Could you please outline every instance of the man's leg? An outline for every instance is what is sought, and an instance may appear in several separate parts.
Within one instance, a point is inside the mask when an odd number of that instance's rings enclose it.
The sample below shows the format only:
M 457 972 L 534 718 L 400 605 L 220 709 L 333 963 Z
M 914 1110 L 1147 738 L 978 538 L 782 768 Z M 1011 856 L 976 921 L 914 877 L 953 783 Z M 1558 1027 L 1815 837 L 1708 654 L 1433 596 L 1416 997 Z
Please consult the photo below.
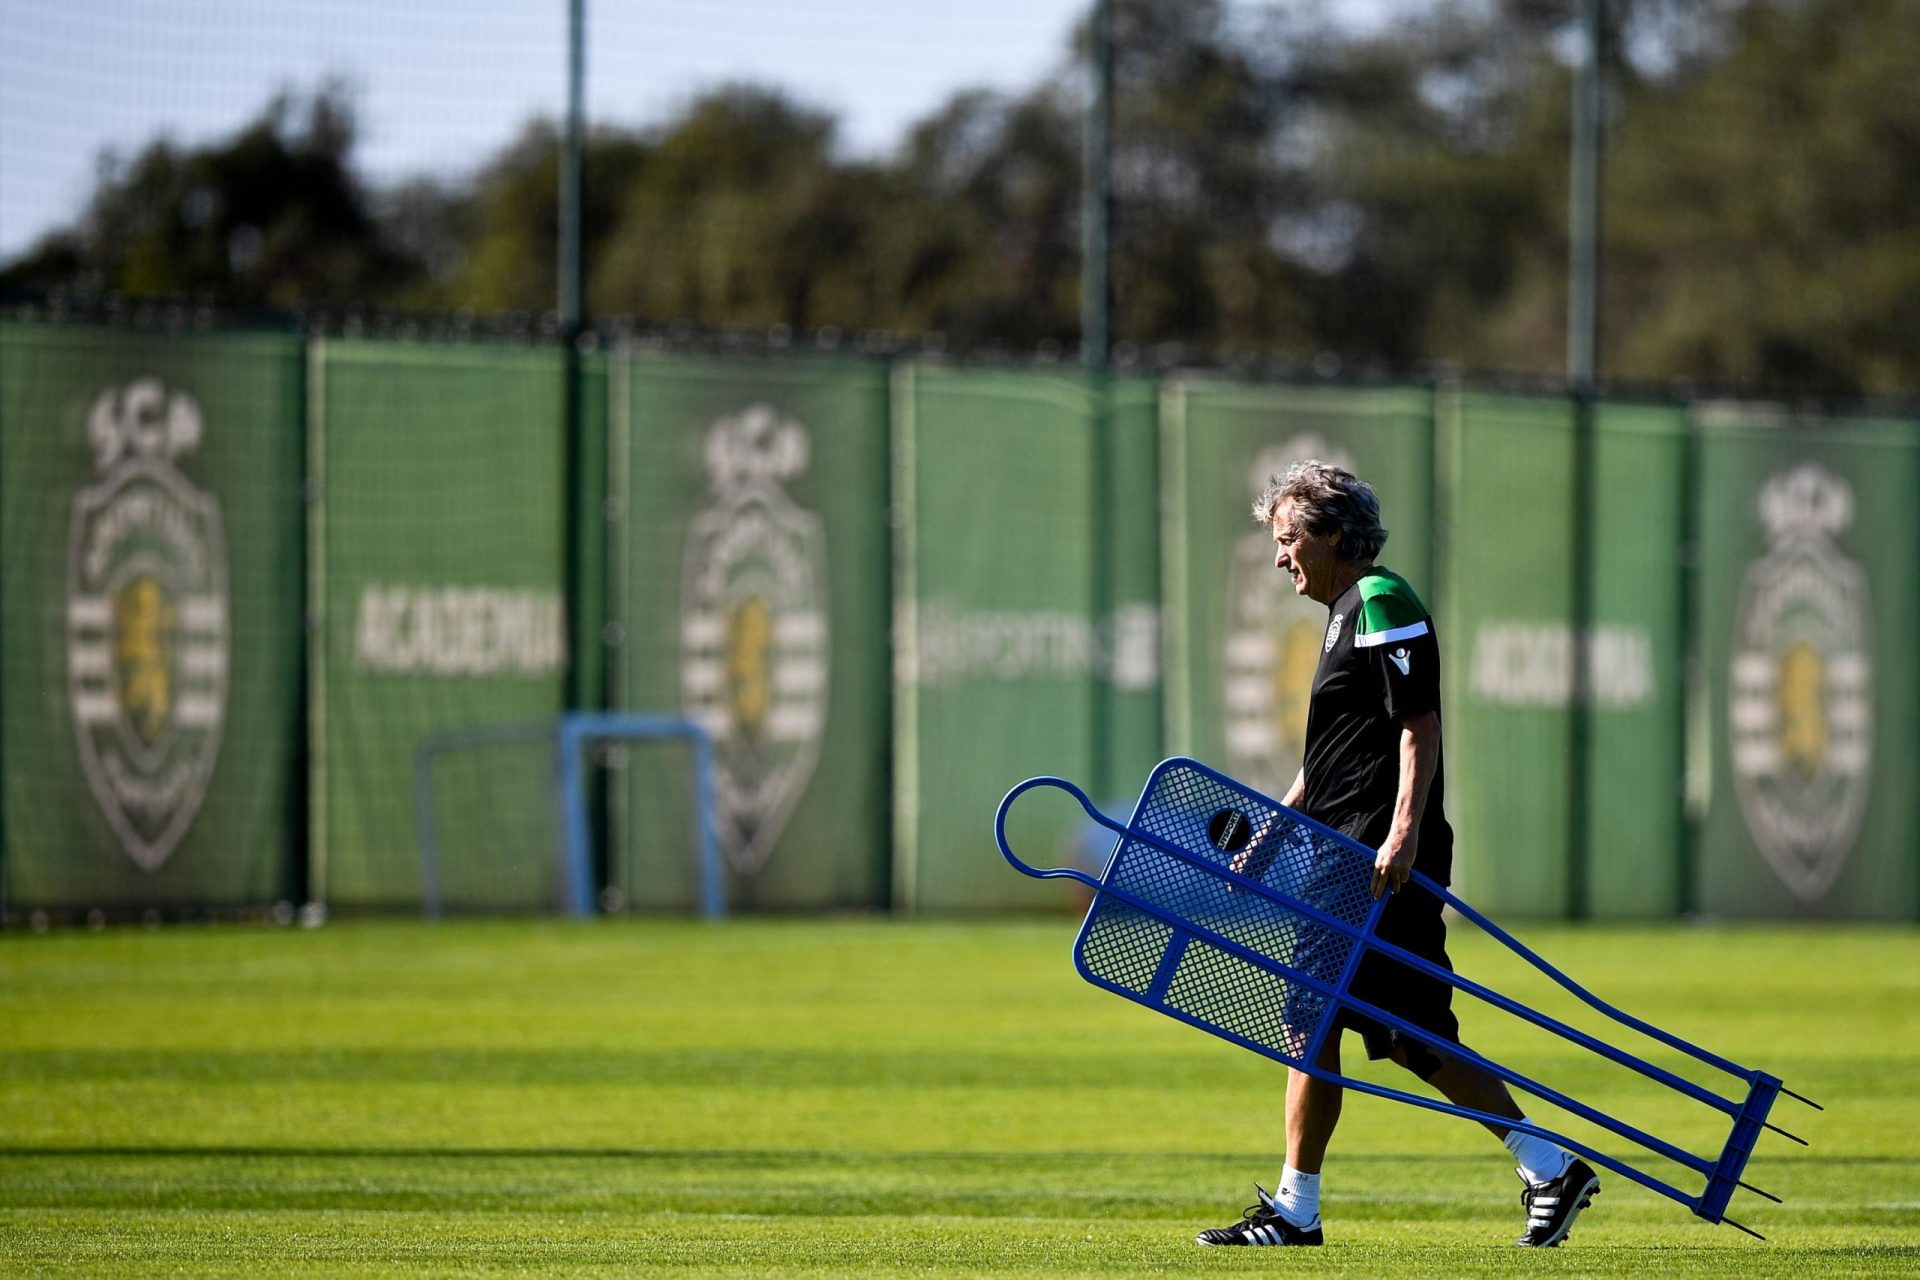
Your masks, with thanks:
M 1201 1245 L 1316 1246 L 1324 1241 L 1318 1213 L 1319 1170 L 1341 1110 L 1342 1089 L 1290 1068 L 1286 1100 L 1287 1161 L 1277 1193 L 1271 1196 L 1256 1183 L 1260 1204 L 1250 1207 L 1242 1220 L 1232 1226 L 1201 1231 L 1195 1241 Z M 1336 1030 L 1316 1060 L 1321 1067 L 1335 1073 L 1339 1071 L 1339 1034 Z
M 1288 1167 L 1316 1176 L 1320 1173 L 1324 1156 L 1340 1117 L 1343 1097 L 1343 1087 L 1316 1078 L 1301 1071 L 1289 1068 L 1286 1114 Z M 1317 1060 L 1319 1067 L 1337 1074 L 1340 1069 L 1340 1034 L 1337 1029 L 1328 1039 Z
M 1482 1122 L 1512 1153 L 1527 1188 L 1522 1198 L 1529 1215 L 1526 1231 L 1516 1243 L 1524 1246 L 1555 1247 L 1565 1239 L 1575 1219 L 1599 1190 L 1599 1180 L 1587 1164 L 1547 1140 L 1492 1123 Z M 1455 1105 L 1517 1121 L 1526 1119 L 1502 1079 L 1454 1057 L 1441 1057 L 1439 1066 L 1426 1079 Z M 1396 1050 L 1395 1059 L 1407 1066 L 1405 1047 Z
M 1298 1228 L 1319 1229 L 1320 1175 L 1324 1158 L 1340 1116 L 1343 1099 L 1343 1087 L 1290 1068 L 1286 1110 L 1287 1158 L 1273 1203 L 1279 1213 Z M 1322 1048 L 1316 1065 L 1337 1075 L 1340 1069 L 1340 1032 L 1336 1027 Z
M 1527 1119 L 1503 1080 L 1458 1058 L 1441 1055 L 1415 1042 L 1402 1042 L 1395 1046 L 1393 1060 L 1423 1076 L 1426 1081 L 1457 1106 L 1518 1121 Z M 1548 1181 L 1563 1173 L 1571 1157 L 1557 1146 L 1545 1140 L 1490 1122 L 1482 1122 L 1514 1155 L 1524 1177 L 1531 1183 Z
M 1513 1120 L 1523 1120 L 1525 1116 L 1504 1082 L 1494 1075 L 1456 1058 L 1442 1057 L 1440 1068 L 1427 1078 L 1429 1084 L 1455 1105 Z M 1486 1127 L 1503 1142 L 1511 1131 L 1506 1126 L 1487 1123 Z M 1401 1050 L 1395 1055 L 1398 1060 L 1405 1051 Z

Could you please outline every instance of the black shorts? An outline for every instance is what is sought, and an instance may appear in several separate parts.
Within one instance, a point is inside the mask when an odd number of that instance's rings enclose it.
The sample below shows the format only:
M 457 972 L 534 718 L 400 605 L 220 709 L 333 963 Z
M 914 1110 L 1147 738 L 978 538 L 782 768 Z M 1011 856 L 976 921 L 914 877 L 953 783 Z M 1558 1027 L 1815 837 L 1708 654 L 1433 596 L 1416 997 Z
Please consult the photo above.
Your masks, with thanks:
M 1459 1043 L 1458 1023 L 1451 1009 L 1452 985 L 1372 950 L 1361 962 L 1350 995 L 1448 1042 Z M 1393 893 L 1379 923 L 1377 936 L 1451 973 L 1452 967 L 1445 949 L 1445 926 L 1440 899 L 1430 892 L 1410 884 Z M 1397 1044 L 1406 1044 L 1414 1060 L 1421 1058 L 1422 1041 L 1400 1035 L 1394 1030 L 1353 1010 L 1342 1008 L 1334 1025 L 1361 1033 L 1370 1059 L 1390 1058 Z

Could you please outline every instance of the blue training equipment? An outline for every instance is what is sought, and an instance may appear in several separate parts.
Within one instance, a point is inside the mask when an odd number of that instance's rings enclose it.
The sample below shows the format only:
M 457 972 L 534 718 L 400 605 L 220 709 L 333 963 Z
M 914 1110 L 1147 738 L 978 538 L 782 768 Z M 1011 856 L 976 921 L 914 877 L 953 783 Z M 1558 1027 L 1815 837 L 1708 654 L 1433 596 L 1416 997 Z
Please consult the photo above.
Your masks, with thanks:
M 433 802 L 434 762 L 449 752 L 526 742 L 547 742 L 551 748 L 552 788 L 558 800 L 558 841 L 564 873 L 566 906 L 570 915 L 585 917 L 593 912 L 590 829 L 582 759 L 588 743 L 613 740 L 681 739 L 692 744 L 697 855 L 703 916 L 712 921 L 725 917 L 724 881 L 719 852 L 713 781 L 713 743 L 707 732 L 694 720 L 670 715 L 576 711 L 553 718 L 472 726 L 429 735 L 416 746 L 413 763 L 415 814 L 420 849 L 423 913 L 433 919 L 442 914 L 438 827 Z
M 1771 1075 L 1736 1064 L 1602 1002 L 1455 895 L 1415 870 L 1401 892 L 1428 891 L 1592 1008 L 1623 1025 L 1745 1083 L 1744 1094 L 1728 1098 L 1374 936 L 1389 897 L 1370 893 L 1376 852 L 1191 759 L 1172 758 L 1154 768 L 1127 825 L 1100 813 L 1078 786 L 1057 777 L 1033 777 L 1010 790 L 996 813 L 995 832 L 1001 852 L 1014 867 L 1029 876 L 1074 878 L 1097 891 L 1074 946 L 1075 966 L 1089 982 L 1314 1076 L 1360 1092 L 1540 1136 L 1686 1206 L 1700 1217 L 1759 1236 L 1724 1214 L 1737 1186 L 1779 1203 L 1779 1199 L 1740 1180 L 1762 1129 L 1805 1143 L 1766 1121 L 1773 1101 L 1781 1093 L 1816 1107 Z M 1351 985 L 1369 951 L 1443 982 L 1731 1117 L 1729 1137 L 1714 1158 L 1697 1155 L 1352 996 Z M 1339 1075 L 1315 1064 L 1343 1009 L 1371 1019 L 1443 1056 L 1463 1061 L 1705 1177 L 1697 1195 L 1559 1132 Z M 1091 819 L 1119 836 L 1100 879 L 1071 868 L 1035 869 L 1018 858 L 1007 843 L 1006 818 L 1017 797 L 1045 786 L 1073 795 Z

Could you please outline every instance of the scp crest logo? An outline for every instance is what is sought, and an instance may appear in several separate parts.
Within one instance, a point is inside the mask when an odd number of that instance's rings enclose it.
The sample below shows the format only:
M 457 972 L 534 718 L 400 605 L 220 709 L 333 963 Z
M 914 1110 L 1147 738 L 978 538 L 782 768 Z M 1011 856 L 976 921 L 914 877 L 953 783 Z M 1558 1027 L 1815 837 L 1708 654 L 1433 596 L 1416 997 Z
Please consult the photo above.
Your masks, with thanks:
M 1836 544 L 1854 518 L 1853 493 L 1844 480 L 1809 462 L 1773 477 L 1761 490 L 1757 512 L 1768 533 L 1768 548 L 1745 572 L 1737 618 L 1728 697 L 1734 790 L 1748 827 L 1766 861 L 1797 898 L 1817 902 L 1832 887 L 1852 851 L 1866 804 L 1873 746 L 1871 615 L 1865 574 Z
M 784 487 L 809 466 L 809 439 L 803 426 L 766 405 L 756 405 L 711 424 L 704 445 L 713 501 L 689 523 L 682 587 L 682 690 L 684 707 L 715 739 L 715 784 L 722 843 L 733 870 L 750 876 L 763 867 L 817 765 L 827 706 L 829 639 L 825 542 L 821 519 L 796 504 Z
M 79 757 L 94 800 L 127 856 L 143 870 L 154 871 L 164 863 L 194 821 L 220 748 L 229 672 L 227 561 L 219 507 L 213 495 L 194 486 L 179 465 L 203 438 L 202 410 L 192 397 L 150 378 L 100 392 L 89 409 L 85 428 L 96 466 L 96 483 L 76 493 L 71 511 L 66 590 L 66 656 L 68 693 Z

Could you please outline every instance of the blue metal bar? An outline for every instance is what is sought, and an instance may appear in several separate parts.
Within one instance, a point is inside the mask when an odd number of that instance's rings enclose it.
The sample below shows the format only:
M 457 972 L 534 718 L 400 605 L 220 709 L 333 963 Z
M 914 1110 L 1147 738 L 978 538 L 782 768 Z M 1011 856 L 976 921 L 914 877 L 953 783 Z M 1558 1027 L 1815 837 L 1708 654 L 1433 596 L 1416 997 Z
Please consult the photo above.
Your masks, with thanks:
M 1323 1018 L 1303 1052 L 1303 1062 L 1317 1063 L 1320 1052 L 1327 1039 L 1335 1033 L 1338 1008 L 1332 1017 Z M 1365 958 L 1367 947 L 1355 946 L 1351 951 L 1336 985 L 1339 990 L 1349 990 Z M 1387 898 L 1383 896 L 1376 900 L 1363 927 L 1369 937 L 1373 934 L 1387 905 Z
M 562 833 L 569 914 L 578 917 L 590 916 L 593 910 L 590 859 L 590 836 L 586 805 L 582 802 L 581 757 L 584 735 L 581 727 L 570 714 L 561 718 L 556 768 L 558 793 L 562 799 Z
M 1528 1122 L 1524 1123 L 1361 1081 L 1334 1075 L 1315 1068 L 1307 1073 L 1358 1092 L 1410 1104 L 1425 1109 L 1496 1125 L 1540 1137 L 1688 1207 L 1698 1213 L 1699 1200 L 1649 1174 L 1567 1136 Z
M 720 856 L 716 806 L 713 791 L 714 746 L 710 734 L 694 724 L 695 774 L 694 784 L 699 837 L 703 916 L 710 921 L 724 918 L 725 900 Z
M 1162 954 L 1146 993 L 1147 997 L 1156 1005 L 1164 1000 L 1179 966 L 1194 935 L 1182 930 L 1175 930 Z
M 1364 944 L 1405 965 L 1474 996 L 1728 1114 L 1737 1113 L 1740 1104 L 1481 985 L 1378 938 L 1367 938 Z M 1442 886 L 1417 871 L 1411 874 L 1416 885 L 1436 895 L 1587 1003 L 1613 1019 L 1750 1083 L 1757 1074 L 1607 1005 Z M 1262 894 L 1356 939 L 1362 935 L 1352 926 L 1258 882 L 1245 880 Z M 1197 868 L 1221 876 L 1238 874 L 1143 832 L 1129 828 L 1125 833 Z M 1358 850 L 1349 838 L 1290 810 L 1284 810 L 1298 821 Z
M 1739 1111 L 1740 1104 L 1440 966 L 1373 935 L 1377 914 L 1360 928 L 1329 916 L 1301 900 L 1130 826 L 1122 826 L 1096 808 L 1078 786 L 1059 778 L 1039 778 L 1020 785 L 1002 803 L 1002 814 L 1016 796 L 1034 784 L 1053 785 L 1070 792 L 1094 820 L 1129 839 L 1138 840 L 1191 866 L 1249 890 L 1340 933 L 1412 969 L 1454 987 L 1731 1116 Z M 1646 1026 L 1593 998 L 1481 916 L 1475 921 L 1594 1005 L 1628 1025 Z M 1479 915 L 1435 882 L 1415 871 L 1419 886 L 1473 915 Z M 1725 1061 L 1650 1027 L 1659 1038 L 1715 1066 Z M 1351 840 L 1289 810 L 1293 817 L 1350 845 Z M 1752 1073 L 1725 1063 L 1730 1072 L 1747 1079 Z M 1005 852 L 1004 822 L 996 826 Z
M 1374 1096 L 1405 1103 L 1436 1112 L 1538 1136 L 1582 1156 L 1698 1212 L 1698 1198 L 1566 1134 L 1529 1121 L 1520 1121 L 1348 1077 L 1257 1043 L 1234 1037 L 1235 1041 L 1265 1057 L 1326 1082 Z M 1192 926 L 1155 911 L 1122 890 L 1107 888 L 1102 891 L 1173 927 L 1176 934 L 1193 932 Z M 1159 1012 L 1214 1035 L 1221 1035 L 1221 1029 L 1173 1005 L 1153 1004 Z M 1096 979 L 1096 984 L 1139 1003 L 1146 1003 L 1137 993 Z M 1053 868 L 1037 878 L 1060 876 L 1086 880 L 1081 872 Z M 1394 1016 L 1374 1009 L 1369 1015 L 1412 1031 Z M 1324 993 L 1325 986 L 1299 974 L 1296 979 Z M 1372 1008 L 1362 1002 L 1346 1002 L 1365 1014 Z M 1335 1013 L 1331 1000 L 1322 1024 L 1330 1023 Z M 1288 968 L 1271 961 L 1265 966 L 1271 971 Z M 1216 939 L 1199 938 L 1217 946 Z
M 1713 1171 L 1714 1162 L 1694 1154 L 1634 1126 L 1609 1116 L 1588 1105 L 1493 1061 L 1459 1043 L 1449 1041 L 1362 1001 L 1341 995 L 1336 1001 L 1376 1021 L 1394 1025 L 1402 1034 L 1420 1040 L 1446 1057 L 1461 1060 L 1589 1121 L 1630 1139 L 1666 1158 L 1704 1175 Z M 1508 1118 L 1495 1118 L 1494 1123 L 1509 1127 L 1515 1123 Z
M 1589 1006 L 1630 1028 L 1751 1084 L 1757 1082 L 1760 1072 L 1743 1067 L 1629 1014 L 1602 1000 L 1528 948 L 1512 935 L 1446 889 L 1421 876 L 1447 904 L 1515 952 Z
M 420 850 L 423 914 L 429 918 L 441 918 L 444 908 L 439 871 L 437 820 L 433 805 L 432 768 L 439 755 L 452 749 L 480 746 L 503 745 L 554 737 L 555 725 L 550 718 L 463 727 L 423 736 L 413 752 L 413 778 L 416 827 Z
M 424 915 L 430 919 L 439 919 L 443 914 L 437 852 L 437 823 L 432 800 L 432 784 L 431 777 L 433 756 L 422 743 L 413 754 L 413 781 L 416 825 L 420 851 L 422 906 Z
M 1780 1081 L 1763 1074 L 1736 1120 L 1720 1158 L 1710 1173 L 1702 1198 L 1702 1216 L 1722 1217 L 1735 1189 L 1740 1183 L 1739 1178 L 1765 1125 L 1765 1118 L 1780 1087 Z
M 1550 1017 L 1474 981 L 1467 979 L 1391 943 L 1376 938 L 1367 940 L 1371 948 L 1420 973 L 1438 979 L 1541 1028 L 1547 1030 L 1700 1102 L 1731 1115 L 1739 1111 L 1738 1103 L 1628 1052 Z
M 594 711 L 568 712 L 562 719 L 562 738 L 572 743 L 573 771 L 563 781 L 568 819 L 568 862 L 574 873 L 578 903 L 588 865 L 586 854 L 588 839 L 584 812 L 580 804 L 578 752 L 580 744 L 590 741 L 646 737 L 690 740 L 694 749 L 694 789 L 703 917 L 714 921 L 725 917 L 724 885 L 719 854 L 717 817 L 712 784 L 714 749 L 711 735 L 694 720 L 680 716 Z M 590 885 L 583 890 L 590 899 Z

